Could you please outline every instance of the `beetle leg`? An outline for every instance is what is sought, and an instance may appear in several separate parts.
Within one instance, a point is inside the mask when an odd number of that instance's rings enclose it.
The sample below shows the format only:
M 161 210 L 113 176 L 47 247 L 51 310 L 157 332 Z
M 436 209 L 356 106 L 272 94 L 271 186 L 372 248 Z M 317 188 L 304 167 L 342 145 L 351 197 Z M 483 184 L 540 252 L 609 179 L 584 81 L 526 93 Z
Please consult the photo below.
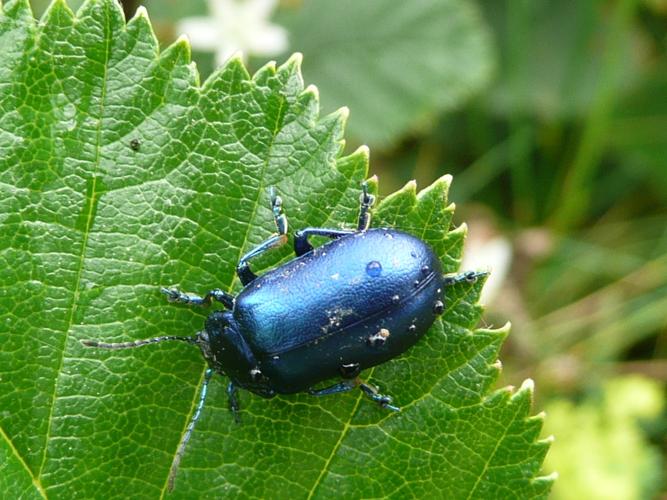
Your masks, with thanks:
M 368 192 L 368 183 L 363 181 L 362 186 L 362 193 L 360 197 L 360 211 L 358 220 L 357 231 L 366 231 L 370 226 L 371 218 L 370 209 L 375 201 L 375 196 Z
M 235 384 L 230 381 L 227 387 L 227 392 L 230 410 L 232 411 L 233 416 L 236 423 L 240 423 L 240 417 L 239 415 L 240 407 L 238 399 L 238 390 Z
M 271 201 L 272 211 L 278 234 L 281 235 L 286 235 L 288 231 L 288 223 L 287 218 L 282 209 L 282 201 L 281 197 L 277 195 L 274 187 L 272 186 L 269 190 Z
M 359 382 L 358 384 L 360 388 L 364 393 L 367 396 L 384 408 L 394 411 L 401 411 L 398 407 L 391 405 L 392 400 L 391 396 L 379 394 L 376 388 L 367 384 L 363 382 Z
M 320 389 L 309 389 L 308 394 L 316 396 L 321 396 L 335 394 L 349 391 L 358 386 L 364 394 L 384 408 L 394 411 L 401 411 L 398 407 L 391 405 L 392 400 L 391 396 L 379 394 L 376 388 L 363 382 L 358 377 L 356 378 L 342 381 L 336 384 Z
M 215 300 L 223 304 L 226 308 L 232 310 L 235 297 L 219 289 L 215 289 L 210 291 L 203 297 L 193 294 L 188 294 L 175 289 L 161 288 L 160 292 L 167 296 L 167 301 L 182 303 L 190 305 L 210 305 L 212 300 Z
M 287 235 L 274 235 L 258 246 L 243 256 L 238 263 L 236 270 L 242 284 L 245 286 L 255 280 L 258 277 L 250 269 L 248 261 L 254 257 L 272 248 L 277 247 L 283 244 L 287 241 Z
M 282 199 L 276 194 L 275 190 L 272 186 L 269 191 L 270 195 L 273 215 L 278 234 L 271 237 L 244 255 L 240 260 L 237 266 L 236 271 L 244 287 L 258 277 L 250 270 L 248 261 L 254 257 L 272 248 L 280 246 L 287 241 L 288 221 L 282 209 Z
M 322 228 L 314 228 L 310 227 L 296 232 L 294 238 L 294 249 L 297 256 L 303 255 L 313 250 L 313 246 L 308 241 L 309 236 L 321 236 L 336 239 L 345 235 L 354 234 L 354 231 Z
M 444 286 L 451 286 L 455 284 L 465 282 L 472 283 L 476 282 L 479 278 L 487 276 L 490 273 L 483 271 L 484 272 L 466 271 L 468 272 L 461 273 L 457 275 L 451 276 L 444 276 Z
M 358 385 L 356 380 L 353 379 L 349 380 L 345 380 L 333 385 L 320 389 L 309 389 L 308 392 L 311 395 L 317 396 L 321 396 L 340 393 L 349 391 L 353 389 Z
M 189 423 L 179 445 L 171 466 L 168 481 L 168 485 L 169 491 L 173 491 L 175 480 L 179 465 L 198 419 L 199 419 L 207 396 L 207 387 L 213 373 L 213 369 L 208 368 L 205 373 L 197 405 L 194 414 Z

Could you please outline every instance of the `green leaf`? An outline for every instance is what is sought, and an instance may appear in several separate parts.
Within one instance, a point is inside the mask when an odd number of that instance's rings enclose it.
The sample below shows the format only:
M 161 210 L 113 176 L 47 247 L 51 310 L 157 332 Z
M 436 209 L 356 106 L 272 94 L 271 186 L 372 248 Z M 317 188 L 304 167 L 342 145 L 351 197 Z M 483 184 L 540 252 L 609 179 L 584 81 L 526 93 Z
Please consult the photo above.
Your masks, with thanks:
M 460 106 L 489 82 L 494 59 L 488 31 L 475 4 L 468 0 L 415 0 L 408 2 L 396 2 L 389 0 L 341 0 L 333 2 L 326 0 L 311 0 L 304 3 L 296 14 L 280 20 L 290 31 L 290 47 L 305 53 L 304 75 L 321 89 L 324 109 L 333 109 L 342 105 L 348 105 L 352 112 L 348 129 L 352 136 L 375 147 L 387 147 L 405 135 L 433 120 L 440 113 Z
M 130 340 L 165 334 L 187 335 L 201 329 L 206 311 L 168 304 L 157 290 L 164 285 L 200 293 L 210 288 L 241 289 L 233 271 L 240 255 L 272 234 L 267 187 L 277 186 L 293 228 L 351 226 L 358 211 L 359 186 L 369 170 L 367 148 L 342 157 L 345 110 L 321 117 L 316 89 L 303 86 L 297 55 L 278 68 L 270 63 L 251 77 L 238 59 L 233 59 L 201 85 L 183 40 L 160 52 L 144 10 L 126 25 L 119 6 L 111 0 L 89 0 L 75 16 L 62 1 L 54 2 L 40 23 L 34 21 L 26 0 L 4 3 L 0 20 L 0 116 L 0 368 L 0 491 L 10 497 L 113 497 L 152 498 L 166 495 L 168 470 L 198 395 L 205 365 L 195 348 L 167 343 L 135 350 L 107 351 L 83 348 L 81 339 Z M 242 425 L 236 425 L 228 412 L 224 378 L 213 379 L 207 404 L 179 471 L 174 497 L 232 496 L 284 498 L 435 495 L 452 497 L 545 496 L 552 480 L 537 476 L 549 443 L 538 440 L 542 417 L 530 417 L 531 386 L 488 393 L 498 375 L 497 353 L 508 329 L 472 331 L 482 312 L 476 304 L 482 284 L 456 286 L 449 294 L 444 322 L 438 322 L 421 343 L 402 357 L 363 374 L 403 406 L 401 414 L 387 413 L 355 392 L 321 399 L 300 395 L 264 400 L 245 392 L 241 395 Z M 447 272 L 457 269 L 465 227 L 447 233 L 454 208 L 446 204 L 447 176 L 419 194 L 412 183 L 377 206 L 375 224 L 393 225 L 423 237 L 440 255 Z M 259 272 L 290 257 L 288 245 L 258 260 Z

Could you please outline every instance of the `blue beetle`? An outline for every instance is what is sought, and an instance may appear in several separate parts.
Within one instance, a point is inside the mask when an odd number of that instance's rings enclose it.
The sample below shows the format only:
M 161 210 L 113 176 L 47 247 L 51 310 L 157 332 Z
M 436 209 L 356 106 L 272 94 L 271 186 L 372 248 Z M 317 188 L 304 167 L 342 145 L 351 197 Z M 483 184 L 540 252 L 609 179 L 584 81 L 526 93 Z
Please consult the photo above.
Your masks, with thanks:
M 372 400 L 388 410 L 399 411 L 390 398 L 358 378 L 361 371 L 389 360 L 404 352 L 418 341 L 443 311 L 445 287 L 460 281 L 473 282 L 487 273 L 469 272 L 454 276 L 443 276 L 439 258 L 425 242 L 409 234 L 390 228 L 370 229 L 370 211 L 375 199 L 363 182 L 357 230 L 308 228 L 295 232 L 294 245 L 297 258 L 258 277 L 250 270 L 249 261 L 258 255 L 287 241 L 288 223 L 282 208 L 282 199 L 271 189 L 271 204 L 278 233 L 241 257 L 236 270 L 244 289 L 236 296 L 215 288 L 202 297 L 172 289 L 161 289 L 169 301 L 193 305 L 210 305 L 213 300 L 221 303 L 227 310 L 212 312 L 206 320 L 204 329 L 192 337 L 166 336 L 121 343 L 107 343 L 91 340 L 82 341 L 85 346 L 112 349 L 132 348 L 173 339 L 197 345 L 208 364 L 196 409 L 183 436 L 170 471 L 169 484 L 172 489 L 176 471 L 204 404 L 210 378 L 216 372 L 230 379 L 227 390 L 231 409 L 238 422 L 238 388 L 246 389 L 265 398 L 304 391 L 317 396 L 339 393 L 358 387 Z M 309 243 L 310 236 L 328 237 L 333 241 L 316 248 Z M 319 382 L 339 376 L 343 380 L 324 388 L 314 388 Z

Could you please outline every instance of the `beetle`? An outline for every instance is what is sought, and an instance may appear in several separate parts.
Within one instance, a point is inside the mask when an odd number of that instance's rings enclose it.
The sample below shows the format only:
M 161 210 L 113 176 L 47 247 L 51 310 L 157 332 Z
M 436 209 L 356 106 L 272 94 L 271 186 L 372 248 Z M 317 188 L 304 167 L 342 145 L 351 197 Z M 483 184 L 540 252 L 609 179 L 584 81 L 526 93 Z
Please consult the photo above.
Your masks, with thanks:
M 294 233 L 294 248 L 296 258 L 258 277 L 250 268 L 249 260 L 287 242 L 288 224 L 280 196 L 270 189 L 271 206 L 277 233 L 244 255 L 235 270 L 244 288 L 235 296 L 216 288 L 201 296 L 167 288 L 160 289 L 170 302 L 204 306 L 216 301 L 227 309 L 213 311 L 206 319 L 204 329 L 193 336 L 168 336 L 118 343 L 84 340 L 84 346 L 111 349 L 133 348 L 169 340 L 182 341 L 198 346 L 208 365 L 194 413 L 181 440 L 170 471 L 168 487 L 173 488 L 176 471 L 205 402 L 209 382 L 214 372 L 229 377 L 227 392 L 234 418 L 238 421 L 238 388 L 248 390 L 265 398 L 300 392 L 321 396 L 344 392 L 359 387 L 367 397 L 388 410 L 399 411 L 390 398 L 358 378 L 361 371 L 389 360 L 406 351 L 420 339 L 444 310 L 445 288 L 457 282 L 474 282 L 486 272 L 468 272 L 453 276 L 443 276 L 439 258 L 425 242 L 407 233 L 391 228 L 370 229 L 370 210 L 375 200 L 364 181 L 356 230 L 333 229 L 309 227 Z M 315 248 L 308 241 L 311 236 L 327 237 L 332 241 Z M 339 376 L 341 381 L 323 388 L 314 388 L 318 383 Z

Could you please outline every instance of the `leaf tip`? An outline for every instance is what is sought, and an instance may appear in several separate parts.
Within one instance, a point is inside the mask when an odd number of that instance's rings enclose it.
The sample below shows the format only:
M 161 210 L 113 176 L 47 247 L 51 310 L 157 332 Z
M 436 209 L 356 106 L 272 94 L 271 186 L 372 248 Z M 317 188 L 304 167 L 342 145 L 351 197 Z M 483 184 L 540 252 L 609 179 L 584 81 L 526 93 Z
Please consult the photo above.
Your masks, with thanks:
M 0 1 L 0 12 L 10 18 L 19 19 L 17 18 L 22 18 L 26 20 L 33 21 L 34 17 L 31 6 L 29 0 L 19 0 L 12 3 L 8 3 Z
M 464 235 L 463 236 L 463 237 L 467 236 L 468 228 L 467 223 L 463 222 L 459 225 L 459 226 L 454 229 L 451 230 L 450 233 L 455 233 Z M 449 206 L 451 206 L 453 210 L 455 208 L 455 204 L 453 203 Z
M 446 194 L 450 188 L 453 178 L 451 174 L 446 174 L 436 179 L 434 183 L 423 191 L 435 188 L 440 188 Z
M 225 63 L 224 66 L 225 67 L 242 66 L 245 70 L 244 58 L 243 51 L 238 50 L 233 53 Z
M 512 397 L 512 399 L 517 400 L 521 400 L 525 398 L 532 399 L 532 395 L 534 391 L 535 385 L 532 379 L 529 378 L 524 380 L 519 388 L 516 392 Z
M 167 48 L 170 49 L 185 52 L 188 56 L 188 60 L 190 60 L 191 46 L 190 40 L 188 36 L 184 34 L 180 34 L 172 44 Z M 138 17 L 138 15 L 134 17 Z
M 42 16 L 43 21 L 48 24 L 52 22 L 56 17 L 60 16 L 64 16 L 70 19 L 70 20 L 74 18 L 74 14 L 73 12 L 65 0 L 53 0 L 44 12 Z
M 190 41 L 186 34 L 182 34 L 177 37 L 178 38 L 174 41 L 173 46 L 186 46 L 187 50 L 189 51 L 191 47 Z M 139 15 L 138 10 L 137 12 L 137 18 Z M 139 8 L 143 9 L 143 6 Z M 146 19 L 148 19 L 147 16 Z
M 361 145 L 351 154 L 362 156 L 366 158 L 369 158 L 370 154 L 370 150 L 368 146 L 366 145 Z M 377 183 L 377 175 L 373 175 L 372 177 L 368 179 L 369 182 L 373 181 L 371 182 Z
M 556 471 L 544 476 L 537 477 L 536 480 L 537 481 L 553 482 L 559 479 L 559 475 L 557 471 Z
M 303 58 L 303 54 L 299 52 L 294 52 L 288 59 L 285 64 L 289 66 L 293 66 L 300 69 L 302 64 Z
M 264 71 L 266 71 L 270 73 L 275 74 L 277 70 L 277 64 L 275 60 L 271 60 L 267 62 L 258 71 L 258 73 Z
M 140 5 L 136 10 L 134 16 L 131 18 L 134 19 L 142 18 L 149 22 L 150 22 L 148 12 L 146 8 L 142 5 Z
M 348 107 L 344 106 L 337 109 L 334 113 L 332 113 L 341 119 L 341 120 L 346 121 L 349 117 L 350 112 Z
M 319 90 L 317 86 L 313 84 L 309 84 L 304 90 L 301 95 L 305 95 L 309 94 L 315 99 L 319 101 Z

